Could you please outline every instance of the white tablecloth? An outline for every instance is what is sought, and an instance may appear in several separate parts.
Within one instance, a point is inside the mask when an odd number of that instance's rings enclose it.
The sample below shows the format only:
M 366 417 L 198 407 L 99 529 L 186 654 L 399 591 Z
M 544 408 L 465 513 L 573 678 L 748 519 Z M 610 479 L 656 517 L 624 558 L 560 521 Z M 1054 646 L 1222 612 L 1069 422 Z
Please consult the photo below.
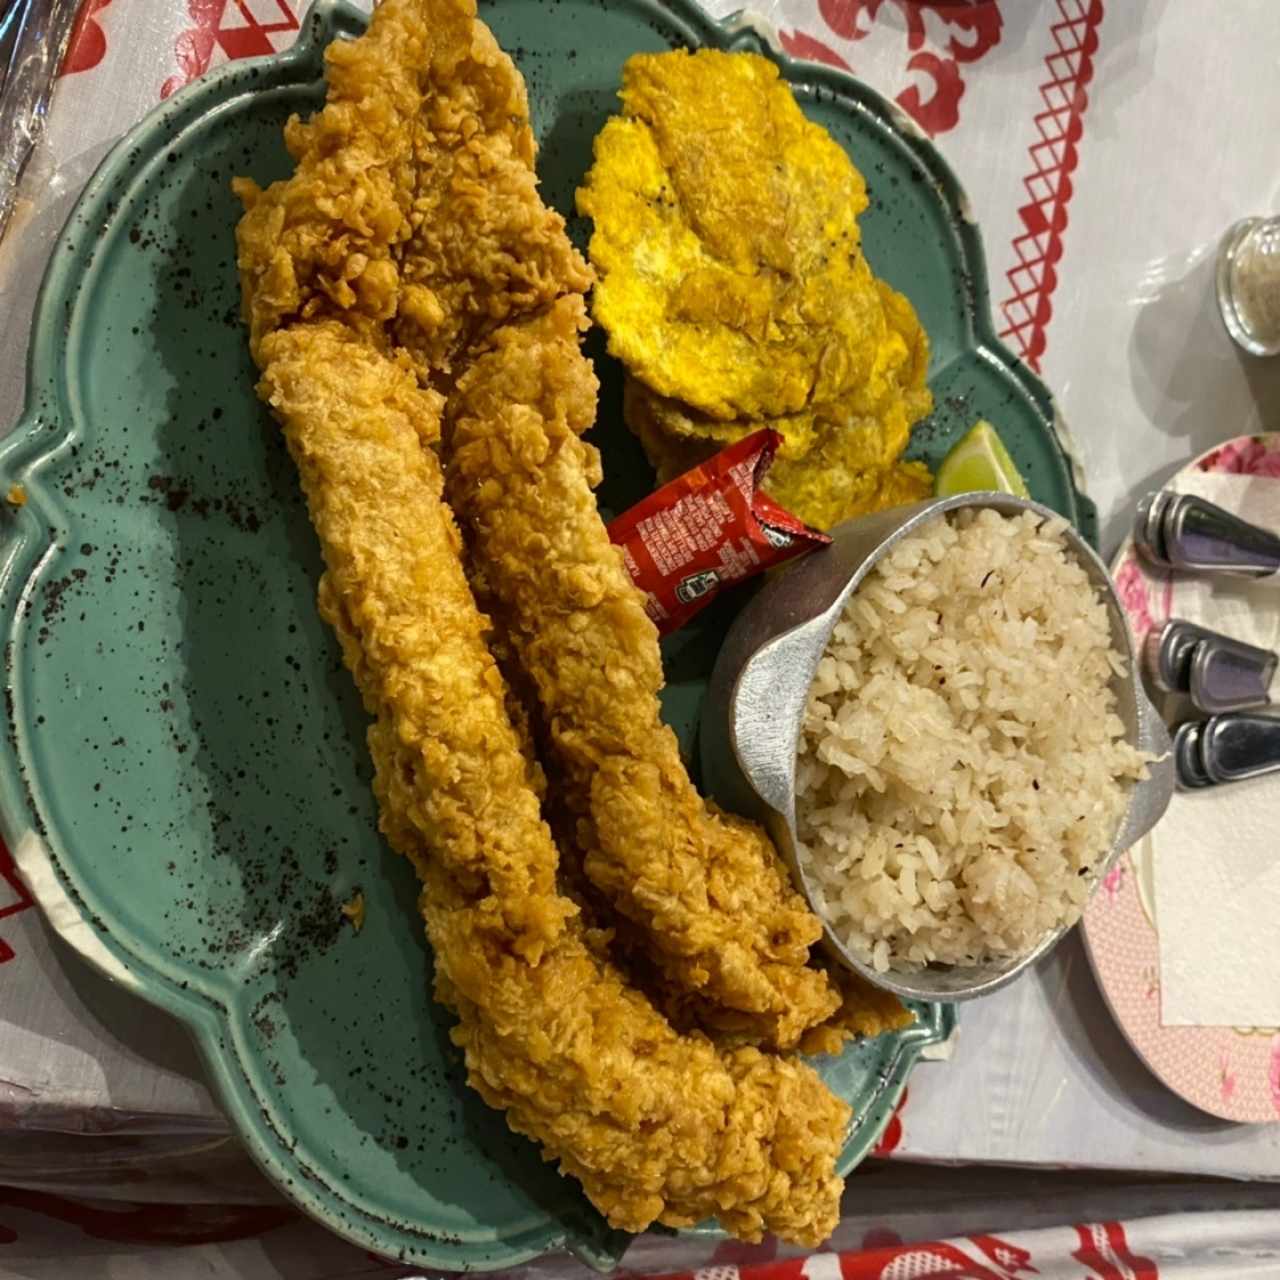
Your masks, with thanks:
M 1102 519 L 1104 551 L 1123 536 L 1137 498 L 1205 446 L 1241 432 L 1280 428 L 1280 361 L 1250 361 L 1232 348 L 1217 317 L 1212 288 L 1213 251 L 1224 227 L 1239 216 L 1275 210 L 1280 189 L 1280 3 L 1240 0 L 1225 8 L 1196 0 L 1107 0 L 962 0 L 776 0 L 760 7 L 793 51 L 843 63 L 918 116 L 961 176 L 986 239 L 994 314 L 1011 347 L 1039 368 L 1057 396 Z M 991 1162 L 1280 1179 L 1280 1126 L 1236 1127 L 1202 1116 L 1165 1091 L 1134 1056 L 1103 1005 L 1080 945 L 1072 940 L 1021 982 L 963 1011 L 952 1060 L 920 1068 L 890 1142 L 895 1157 L 928 1162 Z M 0 860 L 0 1128 L 152 1137 L 226 1163 L 213 1179 L 177 1160 L 166 1186 L 188 1200 L 260 1197 L 258 1183 L 207 1139 L 224 1128 L 185 1040 L 163 1017 L 116 990 L 58 947 Z M 173 88 L 214 62 L 288 44 L 297 26 L 290 0 L 88 0 L 96 9 L 83 25 L 53 105 L 46 139 L 30 170 L 16 222 L 0 248 L 0 418 L 17 416 L 29 306 L 53 233 L 105 146 Z M 147 1171 L 112 1156 L 111 1195 L 138 1195 Z M 28 1153 L 0 1141 L 0 1182 L 32 1180 Z M 75 1146 L 48 1154 L 54 1180 L 77 1186 Z M 734 0 L 713 0 L 718 14 L 740 7 Z

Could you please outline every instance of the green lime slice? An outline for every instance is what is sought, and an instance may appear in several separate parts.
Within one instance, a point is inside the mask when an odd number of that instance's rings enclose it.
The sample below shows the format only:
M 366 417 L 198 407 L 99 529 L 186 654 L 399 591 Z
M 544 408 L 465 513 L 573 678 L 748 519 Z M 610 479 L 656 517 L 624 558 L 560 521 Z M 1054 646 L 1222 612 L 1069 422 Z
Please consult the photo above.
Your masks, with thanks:
M 987 421 L 980 419 L 950 451 L 936 473 L 935 492 L 940 498 L 973 491 L 1000 491 L 1024 498 L 1030 497 L 1027 487 L 994 427 Z

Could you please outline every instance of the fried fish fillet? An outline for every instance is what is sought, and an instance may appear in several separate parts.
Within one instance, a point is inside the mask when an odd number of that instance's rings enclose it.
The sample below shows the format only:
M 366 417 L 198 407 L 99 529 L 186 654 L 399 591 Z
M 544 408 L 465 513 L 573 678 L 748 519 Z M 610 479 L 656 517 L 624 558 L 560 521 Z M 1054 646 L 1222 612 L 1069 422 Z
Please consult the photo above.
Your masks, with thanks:
M 238 249 L 252 349 L 281 323 L 334 317 L 379 351 L 406 351 L 424 381 L 446 387 L 468 347 L 508 319 L 547 305 L 566 290 L 587 289 L 592 274 L 563 233 L 563 219 L 540 202 L 533 165 L 534 145 L 524 82 L 471 6 L 449 0 L 383 5 L 365 38 L 335 41 L 326 49 L 327 107 L 305 122 L 293 116 L 285 127 L 285 142 L 297 166 L 293 175 L 264 194 L 247 178 L 234 183 L 248 207 Z
M 448 498 L 471 534 L 473 553 L 502 618 L 505 639 L 534 691 L 560 767 L 561 798 L 575 821 L 586 877 L 636 927 L 628 932 L 630 947 L 644 950 L 660 1006 L 684 1027 L 706 1027 L 723 1044 L 755 1044 L 833 1054 L 850 1035 L 874 1036 L 911 1023 L 913 1017 L 896 998 L 859 981 L 805 965 L 821 926 L 800 900 L 768 837 L 760 828 L 704 802 L 688 778 L 673 732 L 660 720 L 658 696 L 664 678 L 653 625 L 604 528 L 591 489 L 601 479 L 598 453 L 580 437 L 595 417 L 595 378 L 579 347 L 579 331 L 587 326 L 581 299 L 571 293 L 544 313 L 503 329 L 471 364 L 447 402 Z
M 764 487 L 785 506 L 818 527 L 927 491 L 928 473 L 921 463 L 899 463 L 913 424 L 930 411 L 927 340 L 909 302 L 873 275 L 861 250 L 858 216 L 867 206 L 866 184 L 844 150 L 823 129 L 807 120 L 772 63 L 755 55 L 705 51 L 636 55 L 624 66 L 621 115 L 610 120 L 595 140 L 595 163 L 577 196 L 579 209 L 594 220 L 589 254 L 599 274 L 592 312 L 609 334 L 609 350 L 625 362 L 633 378 L 624 413 L 660 471 L 667 475 L 766 425 L 782 433 L 784 445 Z
M 658 1220 L 674 1227 L 717 1214 L 725 1228 L 749 1240 L 768 1230 L 811 1245 L 826 1237 L 836 1222 L 841 1184 L 833 1169 L 850 1113 L 805 1065 L 748 1048 L 719 1052 L 703 1036 L 679 1036 L 586 940 L 576 908 L 556 890 L 557 853 L 528 779 L 529 765 L 504 707 L 504 690 L 461 565 L 459 533 L 441 499 L 442 475 L 428 441 L 437 425 L 439 400 L 420 388 L 408 359 L 389 357 L 337 322 L 310 322 L 263 335 L 258 347 L 263 369 L 261 392 L 283 425 L 325 558 L 321 600 L 374 722 L 369 732 L 382 830 L 392 845 L 411 859 L 423 882 L 421 905 L 438 967 L 438 994 L 460 1017 L 452 1037 L 464 1049 L 471 1086 L 572 1174 L 615 1226 L 637 1231 Z
M 586 322 L 582 298 L 571 293 L 546 313 L 503 329 L 461 378 L 448 406 L 449 498 L 472 535 L 473 551 L 500 605 L 504 629 L 536 691 L 561 770 L 568 806 L 578 820 L 587 876 L 619 911 L 640 926 L 659 969 L 683 988 L 746 1015 L 759 1040 L 786 1048 L 837 1010 L 840 998 L 823 973 L 808 966 L 809 947 L 821 936 L 821 925 L 799 897 L 766 834 L 755 825 L 719 812 L 702 800 L 687 775 L 674 733 L 660 720 L 658 695 L 663 679 L 656 632 L 603 524 L 591 489 L 600 479 L 599 455 L 579 437 L 595 418 L 595 378 L 578 344 Z
M 282 423 L 327 564 L 319 595 L 374 722 L 368 734 L 383 833 L 415 865 L 424 887 L 421 906 L 437 961 L 438 993 L 460 1016 L 456 1030 L 472 1086 L 573 1175 L 614 1225 L 638 1231 L 654 1220 L 680 1226 L 714 1214 L 728 1230 L 751 1240 L 767 1229 L 812 1245 L 835 1223 L 841 1184 L 833 1169 L 850 1114 L 805 1065 L 745 1047 L 719 1049 L 701 1034 L 679 1034 L 625 978 L 557 882 L 557 851 L 538 807 L 538 772 L 511 717 L 484 620 L 468 588 L 434 450 L 443 395 L 481 342 L 498 351 L 523 321 L 585 284 L 586 270 L 563 237 L 562 222 L 535 200 L 526 109 L 518 75 L 464 0 L 384 0 L 364 38 L 329 48 L 329 102 L 312 121 L 287 128 L 297 172 L 266 191 L 239 183 L 247 208 L 237 232 L 242 285 L 262 394 Z M 566 390 L 575 418 L 591 412 L 595 386 L 573 361 Z
M 516 316 L 537 313 L 559 295 L 580 293 L 591 277 L 554 214 L 538 199 L 524 83 L 487 30 L 456 6 L 433 5 L 428 29 L 421 7 L 399 6 L 366 39 L 331 47 L 329 106 L 307 124 L 291 123 L 286 135 L 299 170 L 264 196 L 249 187 L 241 267 L 251 281 L 251 333 L 255 342 L 283 317 L 339 317 L 377 350 L 407 352 L 424 383 L 448 389 L 475 349 Z M 806 967 L 807 950 L 821 928 L 790 888 L 763 831 L 708 810 L 688 780 L 672 735 L 658 720 L 656 695 L 663 679 L 655 632 L 643 615 L 641 598 L 616 560 L 585 477 L 579 477 L 562 510 L 546 505 L 536 519 L 565 523 L 566 536 L 609 565 L 614 604 L 592 617 L 577 653 L 576 680 L 599 686 L 598 662 L 605 652 L 636 670 L 635 694 L 620 691 L 609 721 L 589 726 L 596 709 L 584 693 L 574 703 L 546 667 L 522 654 L 558 743 L 567 707 L 606 756 L 623 725 L 635 724 L 633 742 L 584 782 L 584 753 L 562 752 L 569 774 L 571 810 L 592 816 L 586 874 L 653 937 L 663 968 L 678 982 L 735 1011 L 757 1015 L 758 1040 L 786 1047 L 838 1008 L 838 997 L 824 975 Z M 513 583 L 505 560 L 481 556 L 480 568 L 498 596 Z M 576 338 L 564 366 L 591 377 Z M 594 389 L 581 413 L 583 427 L 594 417 Z

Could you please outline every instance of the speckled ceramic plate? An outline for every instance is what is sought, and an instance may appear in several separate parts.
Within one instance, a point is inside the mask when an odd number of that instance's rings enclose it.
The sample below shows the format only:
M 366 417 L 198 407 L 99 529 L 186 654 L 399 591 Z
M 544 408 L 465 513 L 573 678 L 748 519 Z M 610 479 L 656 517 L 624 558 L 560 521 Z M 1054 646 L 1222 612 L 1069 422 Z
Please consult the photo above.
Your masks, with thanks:
M 464 1087 L 446 1016 L 427 999 L 430 961 L 414 907 L 413 873 L 377 840 L 362 713 L 331 636 L 314 615 L 318 554 L 289 460 L 257 401 L 237 311 L 230 176 L 246 172 L 264 183 L 288 171 L 281 124 L 322 101 L 321 48 L 364 25 L 356 11 L 327 0 L 311 12 L 295 50 L 261 62 L 228 64 L 176 96 L 129 134 L 92 180 L 57 246 L 37 308 L 25 418 L 0 451 L 0 493 L 22 484 L 27 505 L 0 511 L 0 604 L 5 620 L 9 733 L 0 753 L 0 806 L 5 834 L 58 930 L 108 973 L 181 1019 L 195 1032 L 226 1110 L 261 1165 L 305 1210 L 374 1251 L 445 1269 L 501 1267 L 561 1245 L 604 1267 L 624 1248 L 578 1192 Z M 849 147 L 871 182 L 864 238 L 873 266 L 913 299 L 933 339 L 936 416 L 917 433 L 914 450 L 934 462 L 978 414 L 997 422 L 1035 496 L 1092 530 L 1092 510 L 1075 491 L 1047 391 L 994 340 L 979 241 L 957 184 L 932 148 L 877 96 L 836 71 L 778 59 L 807 111 Z M 483 11 L 529 79 L 547 198 L 566 211 L 630 52 L 678 45 L 761 46 L 750 28 L 712 24 L 687 0 L 500 0 Z M 919 1051 L 951 1030 L 949 1009 L 921 1006 L 916 1028 L 855 1047 L 817 1066 L 858 1115 L 840 1164 L 846 1171 L 875 1143 Z M 691 749 L 706 677 L 735 601 L 728 596 L 666 645 L 668 717 Z M 603 504 L 617 510 L 648 489 L 652 478 L 619 417 L 620 378 L 592 338 L 603 385 L 600 438 L 608 462 Z M 339 909 L 358 888 L 366 895 L 367 923 L 357 935 Z

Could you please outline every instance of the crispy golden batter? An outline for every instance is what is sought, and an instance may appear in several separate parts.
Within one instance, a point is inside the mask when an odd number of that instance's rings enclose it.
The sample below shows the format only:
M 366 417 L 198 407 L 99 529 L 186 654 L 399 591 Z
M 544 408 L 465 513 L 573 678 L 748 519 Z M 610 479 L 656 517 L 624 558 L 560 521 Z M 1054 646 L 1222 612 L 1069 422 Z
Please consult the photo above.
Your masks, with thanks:
M 595 163 L 578 195 L 578 207 L 595 221 L 589 252 L 601 277 L 593 295 L 593 315 L 608 330 L 610 351 L 625 362 L 634 377 L 625 415 L 662 473 L 668 474 L 765 425 L 780 431 L 785 441 L 765 488 L 784 505 L 817 527 L 929 491 L 923 464 L 899 464 L 912 425 L 929 411 L 927 340 L 908 301 L 873 276 L 861 250 L 857 217 L 868 205 L 864 182 L 845 152 L 823 129 L 807 120 L 772 63 L 755 55 L 703 51 L 634 56 L 624 68 L 623 114 L 609 121 L 596 140 Z
M 247 210 L 238 229 L 239 264 L 261 392 L 279 418 L 298 468 L 327 565 L 319 596 L 374 722 L 369 733 L 382 830 L 391 844 L 411 858 L 424 884 L 421 906 L 437 959 L 438 995 L 456 1009 L 471 1085 L 574 1175 L 615 1225 L 637 1231 L 656 1219 L 678 1226 L 715 1214 L 729 1231 L 753 1239 L 766 1229 L 812 1245 L 836 1222 L 840 1182 L 833 1169 L 850 1114 L 807 1066 L 745 1047 L 718 1049 L 701 1034 L 680 1035 L 608 960 L 605 940 L 557 885 L 557 852 L 539 808 L 540 773 L 511 717 L 511 700 L 462 569 L 460 537 L 441 498 L 442 479 L 434 451 L 442 395 L 486 334 L 499 350 L 524 326 L 512 322 L 584 287 L 587 273 L 563 236 L 561 221 L 537 202 L 522 87 L 467 0 L 384 0 L 363 39 L 331 46 L 329 104 L 312 122 L 288 126 L 298 172 L 265 192 L 241 182 Z M 595 385 L 575 346 L 562 371 L 567 416 L 591 415 Z
M 833 962 L 829 966 L 829 976 L 839 992 L 841 1004 L 835 1015 L 822 1025 L 810 1029 L 801 1040 L 799 1048 L 805 1054 L 837 1054 L 847 1040 L 857 1037 L 872 1038 L 892 1030 L 902 1029 L 913 1024 L 915 1016 L 891 993 L 873 986 L 853 972 Z
M 915 1017 L 894 995 L 873 986 L 833 963 L 828 973 L 840 1003 L 835 1013 L 824 1022 L 805 1031 L 796 1047 L 803 1055 L 838 1054 L 849 1039 L 874 1037 L 913 1025 Z M 756 1015 L 743 1014 L 678 987 L 654 970 L 647 957 L 640 958 L 624 948 L 622 954 L 634 981 L 647 993 L 663 1016 L 678 1032 L 705 1032 L 722 1050 L 761 1044 L 761 1022 Z M 611 938 L 615 952 L 618 948 L 618 939 Z
M 234 184 L 248 207 L 239 242 L 239 260 L 253 350 L 271 330 L 298 319 L 338 318 L 379 351 L 401 347 L 413 357 L 422 377 L 446 385 L 455 362 L 470 344 L 511 317 L 544 306 L 567 289 L 584 290 L 592 276 L 563 233 L 563 219 L 538 199 L 525 85 L 486 27 L 463 2 L 398 3 L 359 40 L 337 40 L 326 49 L 327 106 L 305 123 L 292 117 L 284 132 L 296 173 L 262 193 L 249 179 Z
M 679 1036 L 588 942 L 574 906 L 555 890 L 557 854 L 527 778 L 528 765 L 503 705 L 504 690 L 459 560 L 460 539 L 441 497 L 442 479 L 433 451 L 421 447 L 437 422 L 438 400 L 419 389 L 408 361 L 388 358 L 337 323 L 307 324 L 262 336 L 263 394 L 282 423 L 326 560 L 321 599 L 374 721 L 369 733 L 383 833 L 414 864 L 425 885 L 421 903 L 437 962 L 439 996 L 459 1011 L 455 1040 L 465 1051 L 470 1083 L 517 1129 L 541 1142 L 617 1227 L 639 1231 L 655 1219 L 680 1226 L 717 1213 L 726 1228 L 748 1239 L 768 1230 L 814 1245 L 835 1225 L 841 1183 L 832 1170 L 850 1114 L 808 1067 L 747 1048 L 720 1053 L 702 1036 Z
M 598 455 L 579 438 L 595 417 L 595 378 L 579 347 L 579 331 L 586 324 L 581 297 L 571 294 L 542 316 L 499 332 L 491 350 L 474 361 L 449 401 L 450 501 L 473 534 L 473 550 L 501 606 L 505 629 L 538 696 L 564 776 L 566 801 L 577 819 L 587 875 L 616 908 L 641 927 L 659 967 L 679 985 L 752 1017 L 758 1039 L 786 1048 L 835 1011 L 840 999 L 823 974 L 807 966 L 809 947 L 822 933 L 818 920 L 806 909 L 763 830 L 708 807 L 689 780 L 673 732 L 661 722 L 657 695 L 664 681 L 656 634 L 642 600 L 609 540 L 591 490 L 600 477 Z

